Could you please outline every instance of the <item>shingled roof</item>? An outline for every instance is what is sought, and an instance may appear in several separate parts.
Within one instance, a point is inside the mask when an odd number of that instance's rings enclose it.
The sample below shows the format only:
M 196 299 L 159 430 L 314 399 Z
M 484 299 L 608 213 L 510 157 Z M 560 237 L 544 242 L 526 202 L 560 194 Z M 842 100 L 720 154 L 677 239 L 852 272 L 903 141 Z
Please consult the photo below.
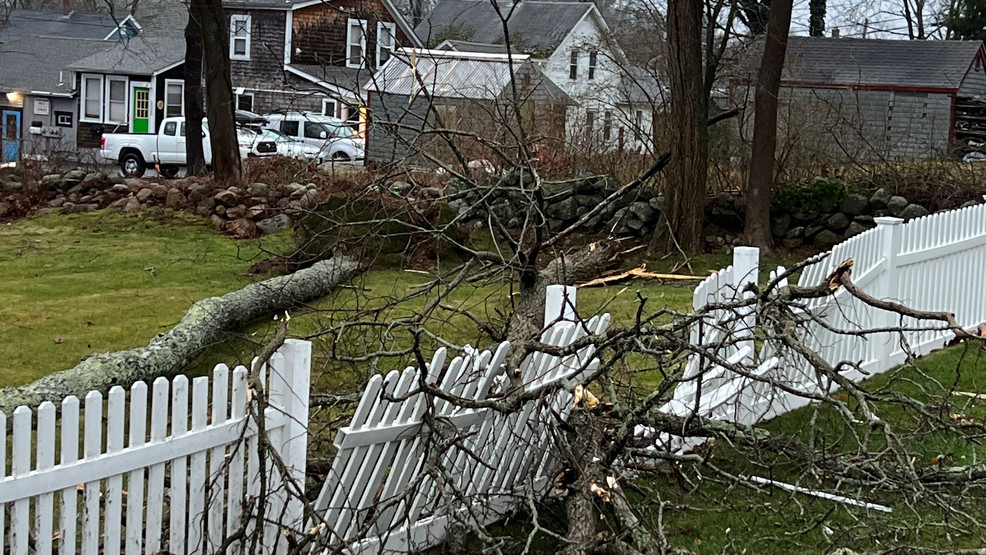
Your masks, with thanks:
M 595 6 L 590 2 L 562 2 L 522 1 L 516 4 L 501 4 L 501 14 L 509 14 L 508 25 L 511 41 L 521 50 L 551 52 Z M 442 0 L 434 9 L 432 13 L 416 27 L 415 31 L 425 42 L 432 43 L 447 39 L 488 44 L 499 44 L 504 42 L 502 23 L 490 0 Z
M 981 41 L 916 41 L 813 37 L 793 37 L 789 38 L 787 56 L 782 80 L 787 84 L 805 84 L 958 89 L 983 45 Z M 751 57 L 758 60 L 763 47 L 753 47 L 750 52 Z M 748 68 L 755 68 L 757 64 L 747 63 Z
M 75 88 L 75 84 L 71 77 L 61 72 L 63 68 L 79 58 L 107 49 L 112 44 L 96 39 L 89 39 L 42 37 L 32 36 L 0 45 L 0 91 L 45 92 L 57 94 L 71 94 Z
M 108 48 L 104 44 L 104 50 L 71 63 L 67 68 L 74 71 L 89 71 L 107 73 L 138 75 L 153 75 L 184 62 L 185 46 L 184 39 L 170 37 L 164 38 L 138 36 L 125 43 L 117 43 Z
M 13 41 L 24 37 L 40 35 L 64 38 L 103 39 L 113 32 L 126 16 L 126 14 L 113 15 L 100 13 L 72 13 L 65 16 L 60 12 L 37 10 L 14 9 L 10 11 L 5 25 L 0 26 L 0 43 Z

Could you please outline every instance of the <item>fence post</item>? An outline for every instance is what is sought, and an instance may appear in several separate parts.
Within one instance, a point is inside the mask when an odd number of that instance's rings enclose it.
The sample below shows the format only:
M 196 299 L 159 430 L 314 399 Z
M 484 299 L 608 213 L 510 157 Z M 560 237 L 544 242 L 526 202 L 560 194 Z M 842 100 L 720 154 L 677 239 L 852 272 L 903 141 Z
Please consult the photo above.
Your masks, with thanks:
M 303 340 L 287 339 L 278 351 L 279 356 L 272 357 L 272 363 L 270 373 L 270 405 L 288 419 L 280 434 L 271 435 L 272 447 L 281 457 L 286 466 L 290 471 L 290 479 L 303 488 L 305 483 L 308 435 L 311 355 L 311 343 Z M 304 502 L 297 497 L 284 495 L 288 498 L 281 524 L 283 529 L 298 530 L 303 526 Z M 289 477 L 284 477 L 286 483 Z
M 878 294 L 881 299 L 903 301 L 900 297 L 898 268 L 896 259 L 901 249 L 903 223 L 904 219 L 893 217 L 879 217 L 874 218 L 880 238 L 880 253 L 884 260 L 883 271 L 879 277 Z M 890 311 L 880 311 L 880 315 L 874 324 L 888 328 L 892 328 L 898 324 L 898 316 Z M 890 346 L 898 342 L 896 335 L 888 331 L 885 335 L 885 344 Z M 893 347 L 890 351 L 890 358 L 894 358 L 897 349 Z
M 737 293 L 736 300 L 752 298 L 755 293 L 748 291 L 739 294 L 749 284 L 757 285 L 759 269 L 759 249 L 755 247 L 735 247 L 733 255 L 733 276 L 734 282 L 732 286 Z M 753 364 L 756 355 L 755 348 L 754 331 L 756 324 L 756 316 L 755 307 L 742 307 L 737 312 L 738 317 L 734 333 L 737 341 L 736 345 L 739 350 L 748 348 L 749 355 L 744 358 L 744 363 Z
M 577 321 L 576 304 L 576 288 L 572 286 L 556 285 L 547 285 L 546 292 L 544 322 L 545 327 L 557 321 Z

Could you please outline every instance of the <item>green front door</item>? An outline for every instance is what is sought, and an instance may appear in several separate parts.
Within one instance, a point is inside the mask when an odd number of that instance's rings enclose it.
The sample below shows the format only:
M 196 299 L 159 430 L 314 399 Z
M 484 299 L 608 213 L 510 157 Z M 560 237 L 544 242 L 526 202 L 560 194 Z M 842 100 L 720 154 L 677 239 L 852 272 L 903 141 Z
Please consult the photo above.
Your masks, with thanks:
M 136 87 L 133 89 L 132 114 L 132 133 L 147 133 L 150 131 L 149 126 L 150 113 L 149 94 L 149 88 L 143 87 Z

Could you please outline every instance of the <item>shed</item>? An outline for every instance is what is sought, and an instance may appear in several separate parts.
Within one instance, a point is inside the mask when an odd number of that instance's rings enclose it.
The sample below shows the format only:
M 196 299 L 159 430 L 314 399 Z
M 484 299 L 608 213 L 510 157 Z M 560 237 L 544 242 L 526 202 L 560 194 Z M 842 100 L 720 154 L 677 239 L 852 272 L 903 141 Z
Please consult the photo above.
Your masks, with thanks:
M 981 41 L 919 41 L 810 37 L 790 37 L 781 89 L 779 155 L 790 158 L 800 156 L 813 162 L 832 163 L 940 159 L 954 153 L 980 148 L 986 140 L 986 111 L 977 107 L 986 99 L 986 55 Z M 753 106 L 756 70 L 762 50 L 762 41 L 750 48 L 742 74 L 733 80 L 730 93 L 733 104 Z M 742 130 L 746 140 L 752 135 L 752 125 Z M 752 114 L 747 114 L 746 122 L 752 122 Z
M 430 50 L 402 49 L 379 70 L 366 88 L 369 93 L 370 124 L 367 145 L 367 161 L 387 163 L 409 159 L 420 162 L 434 158 L 452 161 L 450 148 L 437 132 L 443 128 L 455 132 L 456 147 L 470 159 L 500 159 L 516 151 L 517 118 L 513 106 L 516 98 L 525 132 L 533 141 L 544 144 L 565 141 L 565 109 L 574 102 L 531 61 L 529 56 Z

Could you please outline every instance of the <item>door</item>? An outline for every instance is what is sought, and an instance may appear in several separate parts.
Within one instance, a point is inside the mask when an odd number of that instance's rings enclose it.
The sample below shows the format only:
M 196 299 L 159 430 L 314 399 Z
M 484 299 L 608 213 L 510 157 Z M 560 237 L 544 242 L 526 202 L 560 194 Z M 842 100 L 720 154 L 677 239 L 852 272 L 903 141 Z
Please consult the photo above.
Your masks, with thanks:
M 3 110 L 0 114 L 0 162 L 18 162 L 20 157 L 21 129 L 21 113 L 17 110 Z
M 132 87 L 132 102 L 131 133 L 150 133 L 150 89 L 147 87 Z

